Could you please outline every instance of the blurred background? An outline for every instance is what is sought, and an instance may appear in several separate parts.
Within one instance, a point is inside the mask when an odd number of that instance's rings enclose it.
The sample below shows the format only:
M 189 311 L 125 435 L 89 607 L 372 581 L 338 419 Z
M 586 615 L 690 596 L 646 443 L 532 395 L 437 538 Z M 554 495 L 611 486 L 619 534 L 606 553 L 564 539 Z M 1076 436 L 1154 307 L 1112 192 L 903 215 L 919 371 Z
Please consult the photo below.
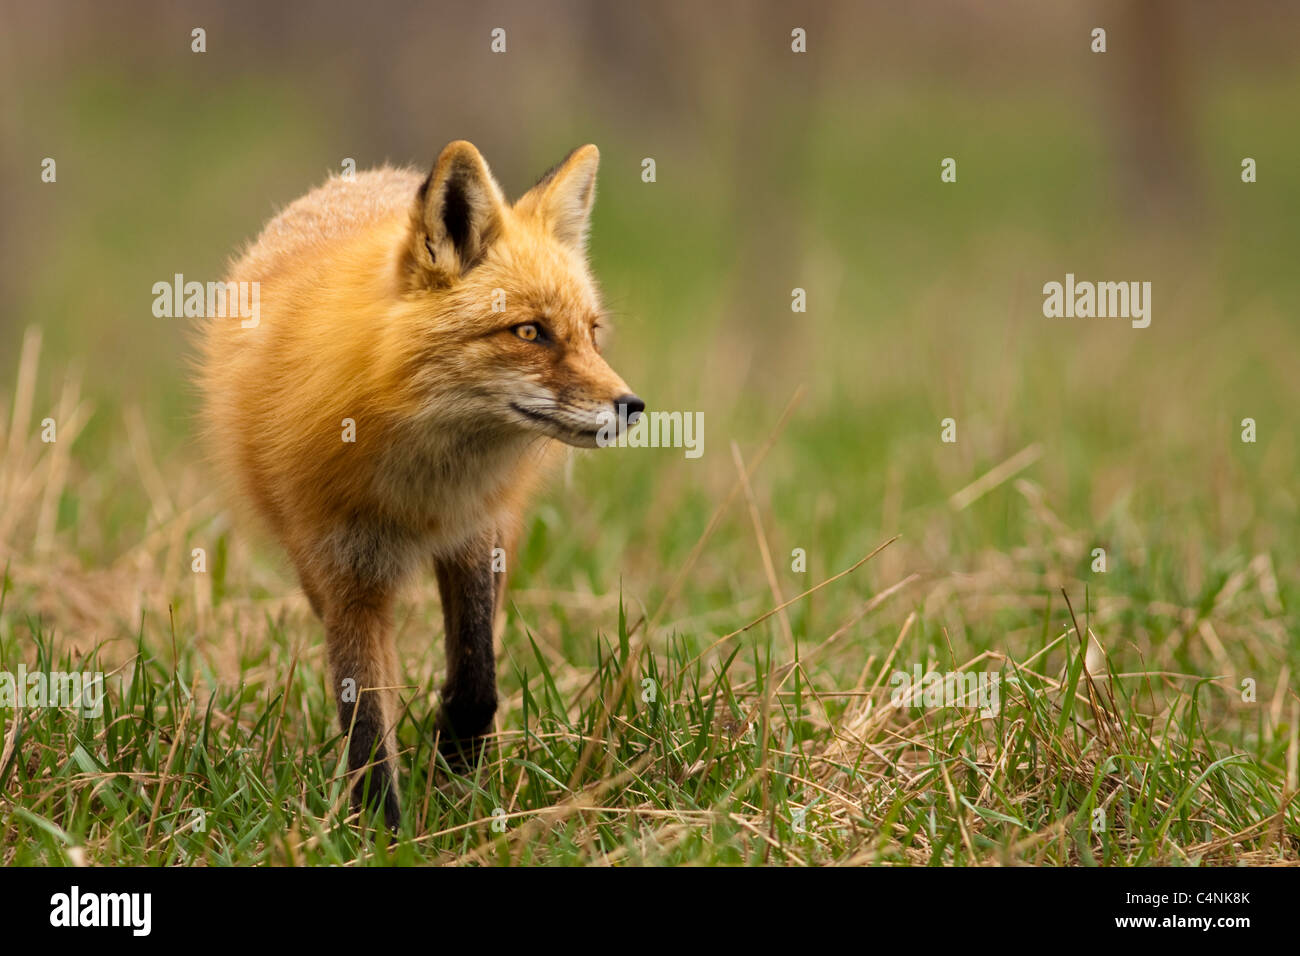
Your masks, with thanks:
M 621 587 L 654 606 L 736 476 L 730 442 L 752 457 L 800 386 L 807 389 L 755 481 L 758 504 L 783 576 L 792 547 L 808 549 L 808 574 L 784 585 L 793 594 L 901 531 L 905 540 L 868 568 L 864 586 L 887 586 L 905 572 L 1006 571 L 1034 541 L 1033 571 L 1083 573 L 1098 542 L 1117 555 L 1112 585 L 1139 599 L 1194 604 L 1255 553 L 1268 553 L 1285 592 L 1296 586 L 1300 123 L 1300 5 L 1277 3 L 597 3 L 17 3 L 5 0 L 0 45 L 0 408 L 9 429 L 0 544 L 31 610 L 64 617 L 75 635 L 109 605 L 123 626 L 187 592 L 189 545 L 227 534 L 193 438 L 186 320 L 154 318 L 152 285 L 177 273 L 206 282 L 281 207 L 354 159 L 359 169 L 386 162 L 427 166 L 449 139 L 473 140 L 513 198 L 576 144 L 595 142 L 603 152 L 591 254 L 614 319 L 612 363 L 653 408 L 704 411 L 705 457 L 691 462 L 676 450 L 583 456 L 539 507 L 516 580 L 609 595 Z M 705 552 L 679 610 L 708 614 L 740 595 L 770 606 L 747 515 L 733 508 L 716 551 Z M 1141 331 L 1118 319 L 1045 319 L 1041 286 L 1070 272 L 1080 280 L 1152 282 L 1152 325 Z M 1006 481 L 968 508 L 951 505 L 951 495 L 1027 448 L 1026 486 Z M 216 588 L 276 595 L 294 587 L 278 558 L 264 557 Z M 77 409 L 75 441 L 56 463 L 30 437 L 51 408 Z M 958 610 L 948 614 L 949 639 L 978 645 L 999 636 L 1007 622 Z M 42 333 L 26 407 L 20 351 L 29 327 Z M 1166 627 L 1135 617 L 1122 626 L 1135 641 L 1159 640 Z M 958 443 L 939 443 L 940 419 L 956 419 Z M 1240 442 L 1242 418 L 1258 421 L 1258 443 Z M 944 157 L 957 159 L 957 183 L 939 182 Z M 1258 183 L 1241 182 L 1242 158 L 1257 160 Z M 793 288 L 807 290 L 807 313 L 790 311 Z M 43 158 L 57 160 L 57 183 L 41 182 Z M 206 53 L 190 52 L 193 28 L 206 29 Z M 791 52 L 793 28 L 806 29 L 807 53 Z M 506 53 L 489 51 L 495 27 L 506 29 Z M 1093 28 L 1106 29 L 1106 53 L 1091 52 Z M 641 181 L 645 157 L 656 160 L 657 182 Z

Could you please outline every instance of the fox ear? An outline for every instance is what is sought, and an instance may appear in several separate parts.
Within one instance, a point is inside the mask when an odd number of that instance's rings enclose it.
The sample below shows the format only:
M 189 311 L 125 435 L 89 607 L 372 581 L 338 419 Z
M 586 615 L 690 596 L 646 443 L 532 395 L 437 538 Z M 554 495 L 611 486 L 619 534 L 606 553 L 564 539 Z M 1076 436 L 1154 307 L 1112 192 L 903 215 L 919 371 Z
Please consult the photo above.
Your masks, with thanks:
M 577 148 L 547 173 L 516 205 L 524 211 L 538 216 L 547 223 L 555 237 L 565 244 L 577 249 L 585 248 L 591 211 L 594 201 L 596 177 L 600 157 L 598 147 L 589 144 Z
M 466 272 L 479 262 L 500 230 L 504 197 L 479 151 L 467 141 L 454 141 L 444 148 L 418 192 L 414 211 L 410 253 L 415 265 L 434 279 L 447 281 Z

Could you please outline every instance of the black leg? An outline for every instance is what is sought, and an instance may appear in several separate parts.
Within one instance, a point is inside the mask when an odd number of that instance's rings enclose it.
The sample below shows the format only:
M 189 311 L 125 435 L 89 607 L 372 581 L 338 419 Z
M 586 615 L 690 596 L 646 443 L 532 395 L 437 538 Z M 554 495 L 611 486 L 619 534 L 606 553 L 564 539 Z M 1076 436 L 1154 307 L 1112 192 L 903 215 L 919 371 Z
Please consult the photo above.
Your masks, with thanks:
M 326 633 L 334 691 L 337 701 L 341 728 L 348 736 L 348 767 L 353 780 L 352 807 L 383 808 L 385 824 L 395 830 L 401 821 L 394 776 L 395 740 L 391 703 L 392 685 L 396 671 L 388 593 L 378 589 L 351 589 L 345 591 L 345 597 L 334 602 L 326 614 Z
M 481 754 L 485 735 L 491 731 L 497 700 L 492 630 L 498 583 L 492 571 L 492 538 L 486 538 L 456 557 L 436 559 L 435 568 L 443 608 L 446 637 L 447 676 L 442 692 L 442 708 L 437 722 L 441 750 L 451 764 L 463 767 Z

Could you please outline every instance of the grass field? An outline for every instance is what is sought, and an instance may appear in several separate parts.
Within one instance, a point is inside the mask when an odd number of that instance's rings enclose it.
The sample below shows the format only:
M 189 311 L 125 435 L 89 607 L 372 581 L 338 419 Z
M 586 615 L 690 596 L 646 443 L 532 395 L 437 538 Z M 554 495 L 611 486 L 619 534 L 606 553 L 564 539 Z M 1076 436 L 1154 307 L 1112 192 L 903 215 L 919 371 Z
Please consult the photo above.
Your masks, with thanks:
M 327 697 L 322 630 L 276 549 L 229 519 L 192 441 L 182 327 L 149 316 L 149 284 L 172 273 L 209 271 L 279 203 L 311 185 L 275 168 L 228 206 L 175 173 L 179 237 L 144 224 L 120 245 L 98 231 L 121 218 L 106 204 L 81 240 L 104 249 L 76 290 L 34 273 L 18 312 L 31 330 L 4 363 L 0 409 L 0 668 L 109 672 L 102 715 L 20 707 L 0 713 L 0 863 L 11 864 L 980 864 L 1231 865 L 1299 862 L 1300 647 L 1299 382 L 1293 223 L 1300 179 L 1241 185 L 1233 130 L 1266 130 L 1273 155 L 1300 152 L 1300 135 L 1270 122 L 1274 92 L 1240 88 L 1211 105 L 1198 158 L 1211 171 L 1196 222 L 1134 229 L 1109 205 L 1096 142 L 1032 95 L 979 114 L 947 94 L 857 123 L 853 104 L 828 103 L 798 154 L 773 150 L 743 170 L 758 204 L 725 189 L 739 151 L 702 143 L 661 160 L 659 183 L 640 183 L 641 143 L 599 140 L 604 156 L 592 256 L 614 314 L 613 364 L 652 407 L 704 412 L 704 456 L 631 448 L 576 454 L 535 507 L 512 577 L 506 631 L 498 648 L 501 700 L 494 750 L 470 776 L 451 775 L 430 753 L 442 666 L 441 618 L 431 574 L 412 587 L 399 611 L 403 828 L 391 841 L 349 820 L 334 705 Z M 1153 324 L 1043 318 L 1041 286 L 1065 275 L 1153 282 Z M 916 670 L 997 674 L 1000 707 L 891 706 L 892 675 Z M 944 193 L 935 162 L 957 138 L 964 158 L 958 186 Z M 108 168 L 126 195 L 145 189 L 147 170 Z M 260 162 L 248 151 L 208 174 L 220 183 Z M 321 131 L 298 115 L 280 135 L 310 145 Z M 130 123 L 106 112 L 117 99 L 84 107 L 105 131 Z M 130 305 L 100 316 L 85 292 Z M 808 313 L 791 313 L 791 288 L 807 289 Z M 238 89 L 209 109 L 241 111 Z M 40 440 L 45 417 L 57 421 L 57 442 Z M 940 441 L 944 418 L 955 419 L 957 442 Z M 1246 417 L 1257 422 L 1257 442 L 1240 440 Z M 537 145 L 538 173 L 559 148 Z M 205 549 L 206 571 L 192 572 L 193 548 Z

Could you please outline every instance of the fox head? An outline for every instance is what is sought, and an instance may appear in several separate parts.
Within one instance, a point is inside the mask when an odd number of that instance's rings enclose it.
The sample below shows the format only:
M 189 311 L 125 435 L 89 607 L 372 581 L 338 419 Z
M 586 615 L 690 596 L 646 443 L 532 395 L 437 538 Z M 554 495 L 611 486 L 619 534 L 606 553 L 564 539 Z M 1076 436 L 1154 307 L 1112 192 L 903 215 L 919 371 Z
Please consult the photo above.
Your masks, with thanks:
M 399 267 L 408 343 L 413 343 L 411 374 L 421 392 L 420 403 L 477 430 L 511 430 L 554 438 L 573 445 L 595 447 L 598 438 L 635 420 L 645 406 L 600 354 L 602 307 L 588 266 L 585 248 L 600 153 L 593 144 L 576 149 L 515 203 L 509 205 L 479 151 L 465 140 L 446 145 L 415 197 Z

